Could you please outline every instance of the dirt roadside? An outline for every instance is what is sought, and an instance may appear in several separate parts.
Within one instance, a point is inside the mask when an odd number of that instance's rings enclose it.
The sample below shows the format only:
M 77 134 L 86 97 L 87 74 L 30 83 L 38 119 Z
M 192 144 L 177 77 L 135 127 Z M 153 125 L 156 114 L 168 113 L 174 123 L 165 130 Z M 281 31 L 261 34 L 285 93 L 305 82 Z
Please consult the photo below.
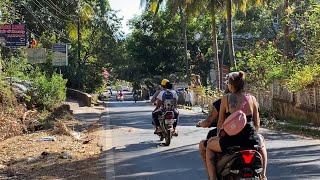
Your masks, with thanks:
M 105 144 L 106 133 L 104 129 L 103 122 L 99 121 L 101 116 L 106 110 L 105 106 L 87 107 L 81 107 L 75 102 L 68 102 L 74 115 L 75 119 L 62 123 L 69 129 L 71 133 L 61 133 L 54 129 L 45 130 L 13 137 L 0 142 L 0 179 L 105 179 L 105 163 L 101 157 L 101 153 Z

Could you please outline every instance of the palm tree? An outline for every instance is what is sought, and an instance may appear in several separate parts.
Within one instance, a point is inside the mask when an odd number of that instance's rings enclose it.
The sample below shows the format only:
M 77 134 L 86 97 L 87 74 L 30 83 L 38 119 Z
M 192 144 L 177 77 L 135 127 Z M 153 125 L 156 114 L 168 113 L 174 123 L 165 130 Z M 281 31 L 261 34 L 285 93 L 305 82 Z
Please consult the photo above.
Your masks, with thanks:
M 214 63 L 213 68 L 215 70 L 216 74 L 216 81 L 217 89 L 221 89 L 221 84 L 222 80 L 221 73 L 219 55 L 219 49 L 217 39 L 217 30 L 216 15 L 219 11 L 219 8 L 217 7 L 221 7 L 222 3 L 217 0 L 193 0 L 191 4 L 195 9 L 196 11 L 194 12 L 203 11 L 207 11 L 208 9 L 208 12 L 211 18 L 211 25 L 212 29 L 211 32 L 212 40 L 213 60 Z
M 217 88 L 221 90 L 221 85 L 222 79 L 220 69 L 220 64 L 218 50 L 216 22 L 216 14 L 218 9 L 217 7 L 222 3 L 217 0 L 183 0 L 175 1 L 171 0 L 171 1 L 167 0 L 167 8 L 174 14 L 178 12 L 180 14 L 181 20 L 182 26 L 181 24 L 183 34 L 184 58 L 186 62 L 187 66 L 187 72 L 189 75 L 189 64 L 187 54 L 187 20 L 188 16 L 193 16 L 197 15 L 202 11 L 206 11 L 208 6 L 212 22 L 212 47 L 214 54 L 213 60 L 215 61 L 213 69 L 217 70 L 216 71 Z M 141 0 L 141 6 L 145 6 L 146 10 L 150 10 L 155 13 L 159 10 L 159 6 L 165 1 L 161 0 Z
M 218 3 L 217 0 L 210 0 L 209 3 L 211 20 L 212 28 L 212 47 L 214 54 L 213 59 L 215 63 L 215 65 L 214 69 L 216 69 L 216 75 L 217 85 L 217 89 L 221 90 L 222 80 L 220 69 L 221 66 L 219 58 L 219 53 L 218 48 L 219 50 L 217 39 L 217 32 L 216 25 L 217 27 L 216 20 L 216 16 Z
M 226 0 L 226 4 L 227 18 L 227 34 L 229 50 L 229 56 L 231 64 L 235 67 L 236 67 L 236 62 L 235 58 L 234 45 L 233 36 L 232 19 L 232 0 Z
M 285 58 L 287 58 L 289 53 L 289 26 L 287 22 L 285 22 L 284 29 L 284 49 L 283 53 Z M 287 10 L 289 6 L 289 0 L 284 0 L 284 13 L 287 18 L 288 13 Z
M 232 13 L 233 5 L 237 5 L 241 11 L 245 12 L 247 10 L 248 4 L 251 5 L 258 5 L 262 4 L 263 1 L 266 1 L 264 0 L 235 0 L 234 2 L 231 0 L 227 0 L 224 2 L 226 2 L 227 20 L 227 34 L 229 50 L 229 56 L 231 64 L 232 64 L 235 68 L 237 64 L 236 62 L 234 48 L 233 34 L 232 19 Z

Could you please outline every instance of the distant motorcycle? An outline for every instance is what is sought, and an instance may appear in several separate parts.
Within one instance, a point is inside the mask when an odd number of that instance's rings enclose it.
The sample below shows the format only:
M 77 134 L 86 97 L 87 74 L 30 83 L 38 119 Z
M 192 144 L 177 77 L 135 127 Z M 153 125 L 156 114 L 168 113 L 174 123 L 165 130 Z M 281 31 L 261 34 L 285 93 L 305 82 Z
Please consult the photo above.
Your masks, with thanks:
M 117 94 L 116 99 L 118 101 L 124 101 L 124 95 L 122 94 Z

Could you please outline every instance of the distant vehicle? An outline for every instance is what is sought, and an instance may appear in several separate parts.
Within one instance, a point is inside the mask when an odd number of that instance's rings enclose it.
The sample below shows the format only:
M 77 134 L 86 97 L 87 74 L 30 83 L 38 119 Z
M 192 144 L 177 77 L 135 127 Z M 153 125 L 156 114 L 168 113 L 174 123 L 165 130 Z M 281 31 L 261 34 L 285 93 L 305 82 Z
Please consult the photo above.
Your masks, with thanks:
M 107 90 L 99 94 L 99 100 L 104 100 L 110 98 L 112 96 L 112 92 L 109 88 L 109 91 L 107 88 Z
M 122 89 L 122 91 L 124 91 L 128 92 L 129 91 L 129 87 L 127 86 L 123 86 Z
M 112 94 L 112 88 L 111 87 L 107 87 L 107 91 L 110 92 L 111 96 Z
M 116 100 L 119 101 L 124 101 L 124 97 L 123 92 L 122 94 L 121 92 L 116 95 Z

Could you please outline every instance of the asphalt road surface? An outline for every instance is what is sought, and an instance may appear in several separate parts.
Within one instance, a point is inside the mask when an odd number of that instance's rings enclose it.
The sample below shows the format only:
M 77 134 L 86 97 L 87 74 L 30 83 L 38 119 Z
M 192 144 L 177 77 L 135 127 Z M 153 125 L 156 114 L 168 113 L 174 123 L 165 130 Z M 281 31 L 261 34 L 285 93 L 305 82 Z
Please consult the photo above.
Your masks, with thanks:
M 209 129 L 200 128 L 196 128 L 195 124 L 199 119 L 204 118 L 204 115 L 190 111 L 180 109 L 180 120 L 178 130 L 179 136 L 173 138 L 170 147 L 163 147 L 157 136 L 153 134 L 153 128 L 151 124 L 151 113 L 154 107 L 145 102 L 139 102 L 135 103 L 131 101 L 117 102 L 112 101 L 107 103 L 108 111 L 102 119 L 107 122 L 107 128 L 111 129 L 111 133 L 107 140 L 111 148 L 106 151 L 107 171 L 107 179 L 126 180 L 126 179 L 143 180 L 168 180 L 172 179 L 177 180 L 205 180 L 207 177 L 198 150 L 198 145 L 199 141 L 205 138 Z M 289 134 L 271 131 L 266 129 L 261 129 L 261 133 L 265 136 L 267 143 L 269 160 L 268 161 L 268 179 L 289 179 L 320 179 L 320 141 Z

